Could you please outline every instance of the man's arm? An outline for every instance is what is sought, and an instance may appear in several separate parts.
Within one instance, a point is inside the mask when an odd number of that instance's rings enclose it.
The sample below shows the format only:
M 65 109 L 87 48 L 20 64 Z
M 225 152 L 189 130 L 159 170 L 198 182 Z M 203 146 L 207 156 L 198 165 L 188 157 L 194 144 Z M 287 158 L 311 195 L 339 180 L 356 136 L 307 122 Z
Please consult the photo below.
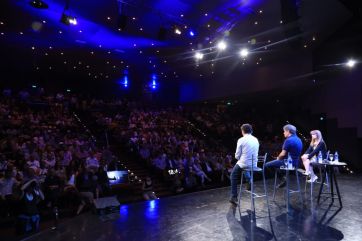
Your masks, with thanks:
M 242 150 L 241 145 L 241 139 L 239 139 L 237 143 L 237 145 L 235 155 L 235 159 L 239 160 L 240 159 Z
M 283 157 L 285 157 L 287 153 L 286 150 L 282 150 L 279 155 L 278 154 L 277 160 L 281 160 L 285 158 Z

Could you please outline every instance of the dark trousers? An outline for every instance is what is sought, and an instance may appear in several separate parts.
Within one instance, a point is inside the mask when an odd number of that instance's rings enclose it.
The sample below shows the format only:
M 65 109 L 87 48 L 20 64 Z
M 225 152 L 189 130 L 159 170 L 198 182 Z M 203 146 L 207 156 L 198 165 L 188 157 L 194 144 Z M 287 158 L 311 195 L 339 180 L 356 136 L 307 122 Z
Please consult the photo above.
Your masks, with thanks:
M 238 182 L 240 179 L 241 173 L 243 169 L 237 164 L 236 163 L 233 169 L 230 177 L 231 181 L 231 196 L 232 198 L 236 198 L 237 196 L 237 186 Z M 248 182 L 250 182 L 250 174 L 249 172 L 245 172 L 245 175 L 244 175 Z

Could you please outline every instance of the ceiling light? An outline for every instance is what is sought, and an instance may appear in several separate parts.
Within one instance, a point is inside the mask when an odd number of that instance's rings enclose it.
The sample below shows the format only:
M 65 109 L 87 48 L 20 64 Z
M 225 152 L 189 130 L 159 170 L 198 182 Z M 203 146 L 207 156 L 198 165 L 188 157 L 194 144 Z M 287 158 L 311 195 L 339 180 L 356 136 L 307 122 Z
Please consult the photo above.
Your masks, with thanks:
M 198 51 L 195 55 L 195 57 L 198 61 L 199 60 L 203 59 L 203 54 L 199 52 Z
M 355 60 L 352 59 L 348 60 L 348 62 L 346 64 L 347 67 L 352 68 L 355 66 L 356 62 Z
M 180 29 L 176 27 L 174 30 L 174 33 L 178 35 L 182 35 L 180 34 L 182 33 Z
M 220 50 L 225 50 L 227 48 L 227 44 L 223 41 L 221 41 L 217 44 L 217 48 Z
M 34 7 L 34 8 L 43 9 L 47 9 L 48 7 L 48 3 L 47 5 L 44 1 L 40 0 L 32 0 L 31 2 L 30 0 L 30 5 Z
M 240 51 L 240 56 L 244 58 L 248 56 L 249 52 L 248 49 L 245 48 Z
M 63 13 L 60 21 L 65 24 L 68 25 L 72 24 L 73 25 L 77 25 L 77 21 L 75 17 L 70 16 L 65 13 Z

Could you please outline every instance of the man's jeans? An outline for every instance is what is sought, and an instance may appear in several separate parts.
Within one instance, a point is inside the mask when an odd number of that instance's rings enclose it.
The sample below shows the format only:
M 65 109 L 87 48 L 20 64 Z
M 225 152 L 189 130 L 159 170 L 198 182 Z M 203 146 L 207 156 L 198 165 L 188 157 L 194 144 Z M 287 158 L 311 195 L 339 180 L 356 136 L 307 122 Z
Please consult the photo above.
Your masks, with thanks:
M 281 166 L 285 165 L 284 159 L 282 160 L 275 160 L 268 162 L 265 164 L 265 168 L 271 168 L 269 167 L 277 168 L 278 174 L 278 179 L 280 179 L 280 180 L 284 179 L 285 173 L 286 172 L 280 172 L 279 169 Z M 294 160 L 293 161 L 293 166 L 296 168 L 298 168 L 298 161 Z
M 236 163 L 233 169 L 230 177 L 231 181 L 231 197 L 233 198 L 237 198 L 237 184 L 240 179 L 241 174 L 242 170 L 242 168 L 237 164 Z M 248 182 L 250 182 L 250 174 L 249 172 L 245 172 L 244 175 Z

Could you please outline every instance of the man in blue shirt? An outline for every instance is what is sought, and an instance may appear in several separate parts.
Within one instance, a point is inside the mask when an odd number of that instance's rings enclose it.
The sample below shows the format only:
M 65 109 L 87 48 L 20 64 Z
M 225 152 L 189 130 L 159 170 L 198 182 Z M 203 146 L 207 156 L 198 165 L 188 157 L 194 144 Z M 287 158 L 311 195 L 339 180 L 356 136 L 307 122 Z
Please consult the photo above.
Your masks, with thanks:
M 292 159 L 294 167 L 298 168 L 300 158 L 303 146 L 301 139 L 296 135 L 296 127 L 290 124 L 283 126 L 283 132 L 285 139 L 282 149 L 276 160 L 274 160 L 265 164 L 265 167 L 271 167 L 278 168 L 283 165 L 284 165 L 284 161 L 288 156 L 289 154 Z M 285 185 L 285 176 L 282 176 L 282 181 L 278 184 L 278 188 L 286 186 Z

